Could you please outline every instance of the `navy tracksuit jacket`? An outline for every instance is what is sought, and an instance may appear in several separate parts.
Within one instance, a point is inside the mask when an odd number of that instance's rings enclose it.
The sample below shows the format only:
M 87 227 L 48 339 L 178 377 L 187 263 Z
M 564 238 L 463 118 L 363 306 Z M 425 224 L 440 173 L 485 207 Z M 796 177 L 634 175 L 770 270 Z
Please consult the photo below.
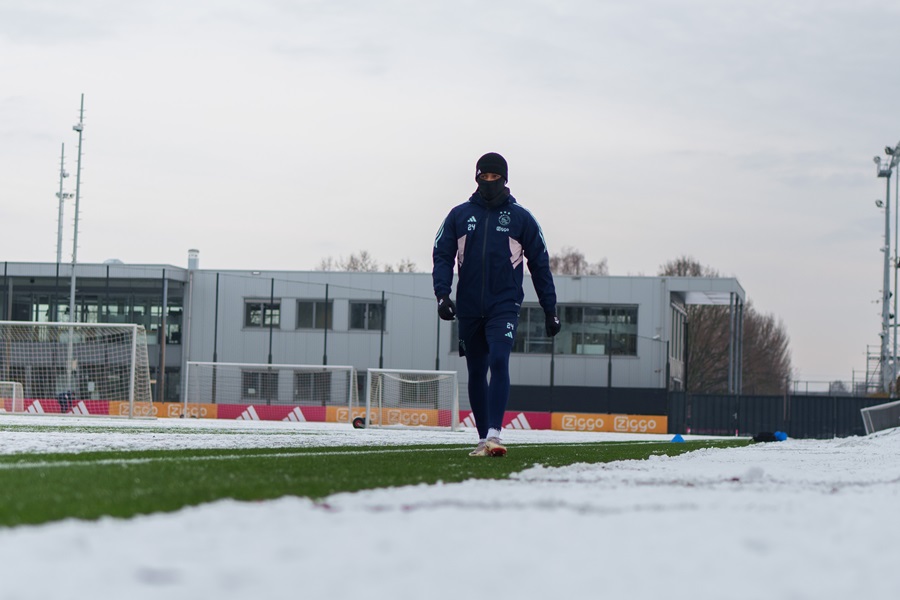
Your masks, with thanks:
M 549 264 L 549 255 L 540 226 L 529 211 L 517 203 L 512 195 L 508 195 L 508 201 L 496 208 L 489 209 L 477 190 L 468 201 L 453 208 L 442 224 L 436 236 L 433 252 L 433 284 L 436 297 L 450 296 L 453 278 L 453 267 L 456 262 L 459 278 L 456 298 L 457 314 L 460 319 L 489 317 L 510 312 L 518 314 L 523 300 L 523 260 L 527 259 L 535 290 L 545 313 L 556 314 L 556 295 Z

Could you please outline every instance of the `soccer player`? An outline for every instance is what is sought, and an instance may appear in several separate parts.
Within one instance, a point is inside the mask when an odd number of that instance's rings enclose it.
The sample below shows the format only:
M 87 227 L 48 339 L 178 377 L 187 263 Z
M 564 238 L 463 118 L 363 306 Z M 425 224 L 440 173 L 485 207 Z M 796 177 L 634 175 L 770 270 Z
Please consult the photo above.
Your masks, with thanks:
M 468 200 L 452 209 L 437 232 L 433 250 L 433 284 L 440 318 L 446 320 L 458 319 L 460 356 L 465 356 L 468 372 L 468 394 L 480 441 L 470 456 L 505 456 L 506 450 L 500 439 L 502 422 L 508 401 L 510 384 L 509 357 L 514 343 L 523 296 L 523 259 L 527 259 L 534 287 L 545 315 L 545 325 L 548 338 L 560 332 L 561 324 L 556 311 L 556 293 L 550 268 L 548 252 L 542 231 L 532 214 L 518 203 L 507 188 L 508 168 L 506 160 L 498 153 L 487 153 L 477 161 L 475 175 L 477 189 Z M 455 262 L 459 273 L 455 302 L 450 298 Z

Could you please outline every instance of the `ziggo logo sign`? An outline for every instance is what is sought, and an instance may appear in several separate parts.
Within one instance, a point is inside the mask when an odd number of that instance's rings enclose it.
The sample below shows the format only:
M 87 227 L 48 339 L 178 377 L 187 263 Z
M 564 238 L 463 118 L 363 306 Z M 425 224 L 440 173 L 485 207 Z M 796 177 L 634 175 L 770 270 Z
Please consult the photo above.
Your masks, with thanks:
M 189 405 L 185 408 L 184 404 L 167 403 L 167 417 L 174 418 L 182 417 L 201 418 L 208 418 L 208 410 L 206 406 L 195 406 Z
M 118 403 L 118 414 L 121 416 L 128 416 L 130 413 L 137 417 L 158 417 L 158 408 L 155 404 L 147 402 L 135 402 L 133 406 L 133 413 L 130 411 L 128 402 L 123 401 Z M 109 414 L 115 414 L 113 409 Z
M 338 408 L 335 413 L 335 420 L 338 422 L 349 422 L 353 419 L 357 417 L 365 417 L 365 410 L 361 409 L 354 409 L 351 414 L 350 410 L 346 408 Z
M 419 411 L 407 409 L 375 409 L 371 411 L 370 422 L 374 424 L 399 425 L 417 426 L 434 424 L 435 419 L 426 411 Z M 365 417 L 365 410 L 354 409 L 352 412 L 345 408 L 340 408 L 335 413 L 335 418 L 337 422 L 347 422 L 356 417 Z
M 625 415 L 595 414 L 555 414 L 554 419 L 554 428 L 570 431 L 607 431 L 637 433 L 642 432 L 664 433 L 666 425 L 665 417 Z
M 655 419 L 651 418 L 650 419 L 644 418 L 631 417 L 623 415 L 615 416 L 614 423 L 614 430 L 620 432 L 640 432 L 655 431 L 657 428 L 657 423 Z
M 386 411 L 386 420 L 387 424 L 396 424 L 416 426 L 423 425 L 428 425 L 430 421 L 428 413 L 408 410 L 394 409 L 390 409 Z
M 605 423 L 603 417 L 599 416 L 569 415 L 563 415 L 562 420 L 562 427 L 564 430 L 577 431 L 602 431 Z

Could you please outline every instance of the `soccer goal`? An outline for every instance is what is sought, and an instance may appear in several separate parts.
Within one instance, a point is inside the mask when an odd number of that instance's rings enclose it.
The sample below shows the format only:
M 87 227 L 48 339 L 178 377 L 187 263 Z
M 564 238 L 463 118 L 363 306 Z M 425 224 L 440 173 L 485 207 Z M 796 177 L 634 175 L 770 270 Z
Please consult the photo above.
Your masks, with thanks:
M 218 404 L 286 405 L 348 409 L 337 412 L 339 421 L 352 422 L 352 410 L 359 407 L 359 395 L 356 370 L 353 366 L 210 362 L 190 361 L 186 363 L 184 404 L 185 414 L 190 414 L 190 404 Z
M 443 371 L 384 369 L 368 369 L 366 389 L 366 427 L 422 427 L 460 429 L 457 371 Z
M 0 381 L 0 412 L 24 412 L 24 391 L 21 383 L 13 381 Z
M 886 429 L 900 427 L 900 400 L 861 409 L 861 414 L 867 435 Z
M 152 406 L 146 336 L 143 326 L 132 324 L 112 324 L 0 321 L 0 381 L 18 383 L 21 389 L 21 401 L 10 402 L 9 412 L 91 415 L 142 416 L 152 414 Z M 4 395 L 4 408 L 8 404 Z

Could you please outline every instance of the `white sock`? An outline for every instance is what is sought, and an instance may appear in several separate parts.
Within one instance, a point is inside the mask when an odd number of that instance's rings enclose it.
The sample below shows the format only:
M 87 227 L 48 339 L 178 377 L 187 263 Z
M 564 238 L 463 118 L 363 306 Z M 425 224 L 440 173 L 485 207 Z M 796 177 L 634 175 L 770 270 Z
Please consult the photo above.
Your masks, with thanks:
M 500 432 L 498 429 L 490 428 L 487 435 L 488 438 L 500 438 Z

